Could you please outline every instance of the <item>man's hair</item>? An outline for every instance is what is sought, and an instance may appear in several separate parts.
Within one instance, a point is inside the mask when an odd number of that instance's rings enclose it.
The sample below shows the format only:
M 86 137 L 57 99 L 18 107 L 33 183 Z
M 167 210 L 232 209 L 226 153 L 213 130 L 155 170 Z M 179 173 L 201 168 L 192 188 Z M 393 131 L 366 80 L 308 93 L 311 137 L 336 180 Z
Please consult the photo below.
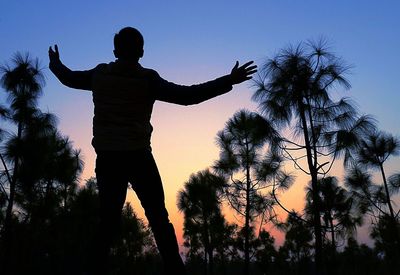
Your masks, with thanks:
M 136 29 L 132 27 L 125 27 L 118 32 L 114 37 L 114 51 L 117 58 L 136 58 L 138 59 L 143 56 L 143 52 L 144 40 L 142 34 Z

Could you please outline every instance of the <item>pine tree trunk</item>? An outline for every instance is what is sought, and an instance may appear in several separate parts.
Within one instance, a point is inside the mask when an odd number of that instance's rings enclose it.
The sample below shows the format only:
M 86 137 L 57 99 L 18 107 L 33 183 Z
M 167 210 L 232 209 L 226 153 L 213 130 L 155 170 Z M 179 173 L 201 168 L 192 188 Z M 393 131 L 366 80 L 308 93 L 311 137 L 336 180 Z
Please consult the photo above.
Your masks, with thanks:
M 213 255 L 210 241 L 209 226 L 207 220 L 208 220 L 206 215 L 205 214 L 204 233 L 204 244 L 205 254 L 206 260 L 205 258 L 206 266 L 206 274 L 214 275 L 213 274 Z M 207 259 L 208 257 L 208 261 Z
M 246 159 L 247 157 L 246 164 L 246 201 L 245 222 L 245 258 L 244 275 L 249 275 L 250 269 L 250 246 L 249 242 L 250 234 L 250 190 L 251 186 L 250 177 L 250 168 L 248 158 L 248 144 L 246 140 Z
M 307 156 L 307 161 L 311 177 L 311 182 L 313 191 L 312 194 L 313 205 L 312 209 L 313 215 L 313 222 L 315 238 L 315 256 L 316 272 L 318 275 L 323 273 L 323 267 L 322 260 L 323 262 L 322 239 L 322 229 L 320 215 L 320 200 L 319 196 L 318 175 L 317 170 L 313 163 L 312 146 L 310 142 L 307 124 L 304 106 L 302 102 L 299 102 L 299 106 L 301 121 L 302 124 Z
M 336 247 L 335 234 L 333 220 L 330 214 L 329 219 L 329 220 L 331 231 L 331 236 L 332 246 L 332 250 L 333 256 L 336 252 Z
M 385 173 L 382 162 L 380 165 L 380 168 L 384 184 L 385 192 L 388 206 L 390 214 L 393 231 L 395 235 L 397 245 L 397 255 L 400 255 L 400 234 L 396 218 L 392 205 L 389 191 L 386 177 Z
M 388 207 L 390 212 L 390 215 L 393 220 L 395 220 L 395 216 L 393 208 L 391 202 L 390 195 L 388 187 L 387 181 L 384 170 L 383 165 L 384 164 L 380 164 L 380 169 L 381 171 L 384 184 L 385 191 L 387 202 Z

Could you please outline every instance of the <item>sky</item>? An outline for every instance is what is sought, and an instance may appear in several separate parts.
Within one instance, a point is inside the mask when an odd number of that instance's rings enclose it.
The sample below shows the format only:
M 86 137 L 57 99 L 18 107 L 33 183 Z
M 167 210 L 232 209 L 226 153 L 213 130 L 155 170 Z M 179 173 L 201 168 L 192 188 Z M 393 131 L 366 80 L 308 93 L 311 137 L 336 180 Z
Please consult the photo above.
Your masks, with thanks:
M 214 0 L 194 1 L 154 1 L 88 1 L 0 0 L 0 63 L 5 65 L 17 51 L 26 52 L 40 59 L 46 78 L 47 84 L 40 102 L 41 108 L 57 115 L 61 132 L 70 137 L 76 148 L 81 148 L 85 163 L 82 181 L 94 175 L 95 154 L 90 144 L 92 136 L 91 127 L 93 112 L 91 93 L 67 88 L 61 85 L 49 70 L 47 52 L 50 45 L 58 44 L 62 61 L 72 69 L 80 70 L 94 68 L 96 64 L 113 61 L 113 36 L 123 27 L 132 26 L 141 30 L 145 40 L 145 53 L 140 62 L 142 66 L 154 69 L 164 78 L 173 82 L 187 85 L 203 82 L 229 73 L 236 60 L 243 62 L 254 60 L 260 67 L 270 57 L 288 45 L 322 37 L 328 40 L 331 50 L 352 66 L 351 73 L 347 76 L 352 86 L 348 91 L 338 89 L 335 95 L 351 97 L 357 104 L 361 114 L 372 114 L 378 120 L 380 129 L 400 137 L 400 91 L 398 86 L 400 57 L 400 32 L 399 1 L 370 1 L 366 0 L 338 1 L 309 0 L 253 1 Z M 213 165 L 219 154 L 215 139 L 217 132 L 223 128 L 226 121 L 239 109 L 257 110 L 257 104 L 250 99 L 254 89 L 251 81 L 235 86 L 232 92 L 195 106 L 187 107 L 156 102 L 152 118 L 153 127 L 152 148 L 163 180 L 167 207 L 178 236 L 181 241 L 183 218 L 176 208 L 176 195 L 191 174 Z M 289 208 L 301 209 L 304 202 L 304 185 L 307 178 L 299 177 L 294 186 L 282 196 L 283 203 Z M 129 192 L 127 200 L 131 202 L 139 216 L 143 217 L 143 212 L 133 192 Z M 400 170 L 399 158 L 390 160 L 387 167 L 389 173 Z M 370 242 L 365 231 L 358 236 L 361 242 Z M 278 244 L 282 242 L 282 234 L 273 229 Z

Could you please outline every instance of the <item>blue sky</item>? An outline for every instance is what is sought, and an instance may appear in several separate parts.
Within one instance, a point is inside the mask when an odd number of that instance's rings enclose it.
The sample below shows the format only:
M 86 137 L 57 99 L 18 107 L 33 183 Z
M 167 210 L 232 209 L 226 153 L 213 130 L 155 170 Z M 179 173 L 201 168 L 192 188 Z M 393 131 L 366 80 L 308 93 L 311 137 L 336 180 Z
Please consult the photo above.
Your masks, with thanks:
M 227 72 L 236 59 L 242 60 L 253 59 L 258 63 L 262 63 L 265 56 L 270 56 L 285 45 L 324 36 L 331 42 L 332 49 L 354 67 L 349 78 L 353 86 L 349 94 L 359 103 L 362 111 L 374 114 L 379 120 L 385 130 L 400 134 L 396 124 L 399 113 L 397 106 L 400 96 L 396 82 L 398 75 L 400 37 L 399 32 L 400 20 L 398 16 L 400 5 L 397 1 L 206 1 L 51 1 L 3 0 L 0 5 L 0 36 L 3 41 L 0 45 L 0 62 L 6 61 L 17 51 L 27 51 L 41 59 L 43 66 L 47 65 L 47 46 L 58 42 L 64 62 L 73 68 L 89 68 L 100 62 L 112 61 L 112 36 L 123 26 L 134 26 L 141 30 L 145 37 L 145 56 L 142 61 L 144 65 L 159 70 L 161 75 L 176 82 L 187 83 L 206 80 Z M 60 88 L 54 78 L 48 73 L 48 91 Z M 53 109 L 52 95 L 46 95 L 43 102 Z
M 73 69 L 89 69 L 101 62 L 113 61 L 113 36 L 121 27 L 130 26 L 138 28 L 145 37 L 145 54 L 141 62 L 143 66 L 155 69 L 165 78 L 176 83 L 189 84 L 201 82 L 229 73 L 236 60 L 243 62 L 254 59 L 258 66 L 284 46 L 324 36 L 330 43 L 332 51 L 353 66 L 348 78 L 353 87 L 348 91 L 336 90 L 337 96 L 350 96 L 358 105 L 361 113 L 372 114 L 379 122 L 380 128 L 400 137 L 400 91 L 398 82 L 400 75 L 400 30 L 400 1 L 313 1 L 309 0 L 251 1 L 173 1 L 87 1 L 1 0 L 0 5 L 0 63 L 6 63 L 16 51 L 27 52 L 41 60 L 48 81 L 40 104 L 44 109 L 54 113 L 59 117 L 61 131 L 72 138 L 76 147 L 82 148 L 86 164 L 84 176 L 93 175 L 95 155 L 90 145 L 91 135 L 91 121 L 93 109 L 90 93 L 72 90 L 62 86 L 47 69 L 47 50 L 50 45 L 58 43 L 62 61 Z M 218 157 L 218 150 L 215 144 L 215 135 L 234 112 L 242 107 L 255 110 L 257 106 L 250 98 L 252 93 L 250 82 L 236 86 L 233 92 L 200 105 L 189 108 L 161 103 L 156 104 L 152 121 L 154 126 L 153 147 L 166 188 L 167 204 L 174 205 L 176 193 L 190 174 L 207 167 Z M 398 158 L 389 163 L 389 171 L 400 170 Z

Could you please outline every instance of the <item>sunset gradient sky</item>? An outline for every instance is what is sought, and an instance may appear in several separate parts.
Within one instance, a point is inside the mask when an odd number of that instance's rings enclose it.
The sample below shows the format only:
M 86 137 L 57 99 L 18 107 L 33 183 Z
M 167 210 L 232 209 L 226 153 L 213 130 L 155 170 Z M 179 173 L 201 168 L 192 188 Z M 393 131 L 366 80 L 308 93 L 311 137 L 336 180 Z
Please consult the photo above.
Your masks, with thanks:
M 354 67 L 348 77 L 352 85 L 350 91 L 336 90 L 336 96 L 350 96 L 358 104 L 360 112 L 375 115 L 381 129 L 400 136 L 400 90 L 398 86 L 400 57 L 400 32 L 399 1 L 325 1 L 321 0 L 243 1 L 222 0 L 218 1 L 154 1 L 89 1 L 1 0 L 0 5 L 0 62 L 4 65 L 17 51 L 28 52 L 42 61 L 47 83 L 40 104 L 43 109 L 56 114 L 59 119 L 59 128 L 74 141 L 74 146 L 82 149 L 85 162 L 84 179 L 94 176 L 94 165 L 95 155 L 91 145 L 91 122 L 93 110 L 91 93 L 70 89 L 61 85 L 48 69 L 47 49 L 51 45 L 58 44 L 62 61 L 72 69 L 89 69 L 102 62 L 109 62 L 114 60 L 112 38 L 122 27 L 131 26 L 138 28 L 145 37 L 145 54 L 141 62 L 142 66 L 156 69 L 162 77 L 179 84 L 190 84 L 202 82 L 229 73 L 236 60 L 242 62 L 253 60 L 261 66 L 266 58 L 291 43 L 324 37 L 330 42 L 332 51 Z M 182 234 L 182 215 L 177 212 L 176 201 L 177 193 L 191 174 L 213 165 L 219 154 L 215 141 L 216 133 L 224 127 L 224 123 L 239 109 L 257 110 L 257 105 L 251 101 L 252 85 L 250 81 L 234 87 L 232 92 L 196 106 L 186 107 L 156 102 L 152 120 L 154 128 L 152 146 L 164 184 L 167 207 L 180 239 Z M 281 198 L 287 207 L 301 210 L 304 200 L 304 188 L 307 178 L 299 176 L 297 183 Z M 128 197 L 141 217 L 144 213 L 131 191 Z M 400 170 L 398 157 L 388 164 L 388 173 Z M 283 236 L 274 229 L 274 233 L 280 245 Z M 368 242 L 367 234 L 361 233 L 358 240 Z M 339 166 L 336 171 L 340 177 L 341 171 Z

